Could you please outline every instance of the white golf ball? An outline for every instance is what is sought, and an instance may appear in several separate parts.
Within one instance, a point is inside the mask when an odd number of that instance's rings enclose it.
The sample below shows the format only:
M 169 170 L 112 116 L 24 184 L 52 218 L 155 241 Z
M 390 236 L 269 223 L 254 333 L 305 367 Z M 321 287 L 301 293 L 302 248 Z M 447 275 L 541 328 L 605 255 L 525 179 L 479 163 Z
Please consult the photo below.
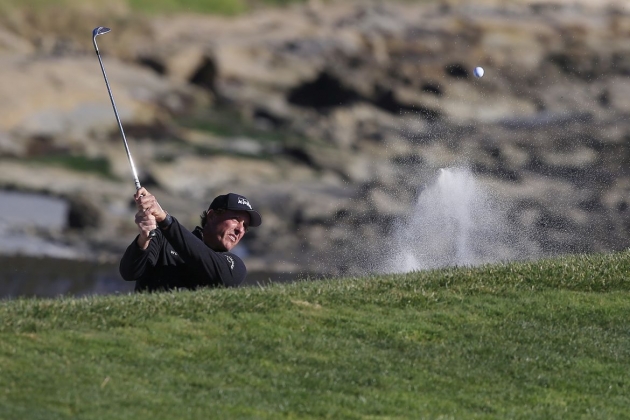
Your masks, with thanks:
M 476 67 L 473 72 L 474 74 L 477 78 L 481 78 L 484 74 L 484 69 L 481 67 Z

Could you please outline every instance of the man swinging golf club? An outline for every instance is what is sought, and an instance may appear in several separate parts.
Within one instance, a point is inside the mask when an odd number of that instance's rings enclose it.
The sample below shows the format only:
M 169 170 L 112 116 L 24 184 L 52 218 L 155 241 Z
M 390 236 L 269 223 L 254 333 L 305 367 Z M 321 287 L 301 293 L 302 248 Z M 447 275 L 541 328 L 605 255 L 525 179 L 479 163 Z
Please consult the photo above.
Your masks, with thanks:
M 253 209 L 245 197 L 232 193 L 217 196 L 201 216 L 201 226 L 190 232 L 179 223 L 176 218 L 164 211 L 154 196 L 142 187 L 136 193 L 134 197 L 138 211 L 134 217 L 140 232 L 134 241 L 129 245 L 120 262 L 120 273 L 126 281 L 136 281 L 135 291 L 157 291 L 179 289 L 194 289 L 205 286 L 221 286 L 232 287 L 240 285 L 245 278 L 246 270 L 244 263 L 238 256 L 230 252 L 239 242 L 250 227 L 259 227 L 262 221 L 259 213 Z M 153 237 L 150 232 L 157 232 Z
M 239 242 L 250 227 L 255 227 L 261 225 L 261 217 L 252 207 L 245 197 L 232 193 L 216 197 L 201 217 L 201 227 L 197 227 L 192 233 L 186 229 L 173 217 L 163 210 L 154 196 L 141 186 L 105 70 L 96 39 L 100 36 L 109 33 L 111 29 L 100 26 L 92 30 L 92 40 L 123 142 L 132 173 L 136 191 L 134 198 L 138 211 L 135 217 L 140 233 L 127 249 L 120 262 L 120 273 L 126 281 L 136 281 L 135 291 L 150 291 L 169 290 L 182 288 L 193 289 L 203 286 L 239 286 L 246 276 L 246 268 L 241 259 L 230 251 Z

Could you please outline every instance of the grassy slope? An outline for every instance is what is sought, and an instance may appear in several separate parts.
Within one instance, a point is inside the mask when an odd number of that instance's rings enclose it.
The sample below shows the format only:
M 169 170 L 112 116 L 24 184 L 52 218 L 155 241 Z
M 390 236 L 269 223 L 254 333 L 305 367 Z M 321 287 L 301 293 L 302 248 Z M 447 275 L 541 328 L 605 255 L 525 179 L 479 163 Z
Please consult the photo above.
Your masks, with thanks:
M 237 15 L 241 13 L 268 7 L 280 7 L 308 2 L 305 0 L 110 0 L 106 2 L 99 0 L 0 0 L 0 8 L 5 7 L 16 7 L 42 11 L 52 8 L 63 8 L 66 12 L 70 10 L 87 10 L 105 12 L 116 10 L 128 10 L 144 14 L 180 13 L 197 13 L 227 15 Z M 398 0 L 406 2 L 416 3 L 420 2 L 427 3 L 435 0 Z M 322 0 L 323 3 L 338 0 Z
M 0 0 L 0 7 L 17 7 L 30 10 L 41 11 L 52 8 L 62 8 L 67 11 L 72 10 L 87 10 L 105 12 L 116 10 L 129 10 L 141 13 L 171 13 L 176 12 L 233 15 L 262 7 L 272 7 L 285 6 L 294 3 L 303 3 L 307 0 L 110 0 L 106 2 L 99 0 Z
M 630 413 L 630 329 L 630 286 L 626 278 L 630 268 L 629 252 L 605 256 L 580 256 L 540 262 L 453 269 L 397 275 L 298 283 L 261 288 L 69 299 L 4 301 L 0 303 L 0 419 L 40 419 L 310 418 L 624 418 Z

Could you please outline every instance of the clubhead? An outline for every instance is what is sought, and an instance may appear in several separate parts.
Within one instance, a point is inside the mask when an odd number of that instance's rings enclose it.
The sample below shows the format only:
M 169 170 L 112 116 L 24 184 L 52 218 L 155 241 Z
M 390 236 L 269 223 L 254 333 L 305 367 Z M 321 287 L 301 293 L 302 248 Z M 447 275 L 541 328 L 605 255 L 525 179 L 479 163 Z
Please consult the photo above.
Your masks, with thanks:
M 109 28 L 99 26 L 93 30 L 93 36 L 94 38 L 99 35 L 105 34 L 111 31 L 111 29 Z
M 96 37 L 99 35 L 105 34 L 111 31 L 111 30 L 112 29 L 100 26 L 96 27 L 93 31 L 93 42 L 94 48 L 97 54 L 100 58 L 100 55 L 96 41 Z

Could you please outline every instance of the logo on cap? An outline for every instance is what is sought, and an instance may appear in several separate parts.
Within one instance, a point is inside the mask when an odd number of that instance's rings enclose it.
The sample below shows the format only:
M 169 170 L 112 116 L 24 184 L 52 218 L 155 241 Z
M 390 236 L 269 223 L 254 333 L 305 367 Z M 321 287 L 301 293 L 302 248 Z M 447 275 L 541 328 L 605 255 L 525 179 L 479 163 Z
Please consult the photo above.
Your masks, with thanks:
M 249 226 L 254 227 L 260 226 L 262 221 L 260 214 L 254 210 L 248 199 L 240 195 L 232 193 L 217 196 L 212 202 L 209 208 L 214 210 L 223 209 L 241 211 L 246 211 L 249 213 L 251 222 Z
M 241 204 L 247 206 L 251 211 L 252 207 L 248 200 L 243 197 L 238 197 L 238 204 Z

